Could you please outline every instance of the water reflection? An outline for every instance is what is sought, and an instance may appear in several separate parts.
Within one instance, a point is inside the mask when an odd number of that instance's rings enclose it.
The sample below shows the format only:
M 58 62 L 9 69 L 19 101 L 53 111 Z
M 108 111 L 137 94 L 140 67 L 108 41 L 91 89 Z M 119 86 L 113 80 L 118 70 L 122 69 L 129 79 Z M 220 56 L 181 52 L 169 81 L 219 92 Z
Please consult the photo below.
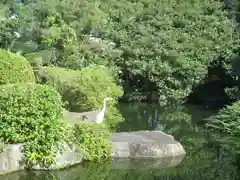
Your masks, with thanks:
M 172 157 L 158 158 L 114 158 L 112 162 L 111 163 L 111 168 L 116 169 L 136 169 L 140 170 L 140 169 L 144 170 L 149 169 L 159 169 L 163 168 L 172 167 L 179 165 L 182 161 L 184 159 L 185 155 L 181 155 L 181 156 Z
M 190 155 L 180 166 L 171 167 L 167 167 L 159 169 L 143 169 L 119 168 L 113 168 L 111 163 L 97 164 L 91 163 L 73 167 L 71 168 L 60 171 L 48 171 L 42 172 L 38 171 L 34 172 L 20 172 L 11 174 L 4 176 L 0 176 L 0 180 L 104 180 L 142 180 L 177 180 L 181 179 L 186 180 L 233 180 L 237 178 L 236 169 L 231 163 L 231 160 L 226 158 L 226 159 L 219 161 L 215 161 L 211 159 L 214 155 L 210 153 L 202 153 L 194 155 Z

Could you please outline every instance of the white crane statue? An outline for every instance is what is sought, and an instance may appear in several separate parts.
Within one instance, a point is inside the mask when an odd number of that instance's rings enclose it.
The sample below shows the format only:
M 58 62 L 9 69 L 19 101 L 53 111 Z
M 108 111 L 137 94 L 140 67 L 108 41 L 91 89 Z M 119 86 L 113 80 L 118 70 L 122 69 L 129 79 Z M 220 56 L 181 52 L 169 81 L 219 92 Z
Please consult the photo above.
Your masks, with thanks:
M 103 104 L 103 108 L 95 111 L 85 112 L 87 113 L 82 115 L 84 121 L 87 120 L 85 121 L 94 122 L 100 124 L 104 121 L 104 115 L 106 110 L 107 102 L 108 100 L 112 100 L 112 98 L 108 98 L 108 97 L 104 99 Z

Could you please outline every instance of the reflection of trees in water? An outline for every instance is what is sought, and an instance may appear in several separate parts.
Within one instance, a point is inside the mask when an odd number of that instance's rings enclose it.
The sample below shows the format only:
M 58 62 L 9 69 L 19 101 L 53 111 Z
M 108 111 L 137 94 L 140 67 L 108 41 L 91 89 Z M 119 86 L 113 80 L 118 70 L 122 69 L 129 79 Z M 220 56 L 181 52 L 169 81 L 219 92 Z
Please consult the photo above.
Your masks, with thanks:
M 220 159 L 212 152 L 208 152 L 203 150 L 196 154 L 190 152 L 183 162 L 183 163 L 178 166 L 168 168 L 152 169 L 115 169 L 111 168 L 111 162 L 101 163 L 102 164 L 92 163 L 88 163 L 59 171 L 46 171 L 24 172 L 20 172 L 11 174 L 4 176 L 0 176 L 0 180 L 104 180 L 157 180 L 161 180 L 165 179 L 172 180 L 209 180 L 207 179 L 216 180 L 237 180 L 237 167 L 233 165 L 231 157 L 225 157 Z

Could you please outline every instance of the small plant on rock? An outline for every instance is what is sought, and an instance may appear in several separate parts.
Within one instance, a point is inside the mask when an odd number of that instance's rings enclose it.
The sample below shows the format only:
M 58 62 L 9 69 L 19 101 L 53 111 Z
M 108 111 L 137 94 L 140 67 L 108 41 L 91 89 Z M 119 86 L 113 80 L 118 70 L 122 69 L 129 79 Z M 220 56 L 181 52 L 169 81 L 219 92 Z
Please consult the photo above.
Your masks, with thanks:
M 4 149 L 6 146 L 1 140 L 0 143 L 0 152 L 1 154 L 4 150 Z
M 73 134 L 75 138 L 75 142 L 78 147 L 82 150 L 86 157 L 86 160 L 99 160 L 107 158 L 111 155 L 112 151 L 112 145 L 110 139 L 110 134 L 108 130 L 104 125 L 93 123 L 82 123 L 74 126 L 73 130 Z

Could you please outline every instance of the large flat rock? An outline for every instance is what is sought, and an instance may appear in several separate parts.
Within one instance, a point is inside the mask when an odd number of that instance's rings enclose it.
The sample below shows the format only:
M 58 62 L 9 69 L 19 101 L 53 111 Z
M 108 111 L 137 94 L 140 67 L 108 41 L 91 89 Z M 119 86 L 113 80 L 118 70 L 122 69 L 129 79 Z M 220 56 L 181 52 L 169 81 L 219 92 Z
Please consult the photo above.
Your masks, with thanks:
M 112 141 L 114 148 L 112 155 L 113 158 L 134 157 L 143 158 L 141 157 L 156 158 L 169 157 L 176 156 L 185 155 L 186 153 L 183 147 L 179 142 L 175 140 L 173 136 L 164 133 L 160 131 L 138 131 L 134 132 L 128 132 L 114 133 L 112 136 Z

